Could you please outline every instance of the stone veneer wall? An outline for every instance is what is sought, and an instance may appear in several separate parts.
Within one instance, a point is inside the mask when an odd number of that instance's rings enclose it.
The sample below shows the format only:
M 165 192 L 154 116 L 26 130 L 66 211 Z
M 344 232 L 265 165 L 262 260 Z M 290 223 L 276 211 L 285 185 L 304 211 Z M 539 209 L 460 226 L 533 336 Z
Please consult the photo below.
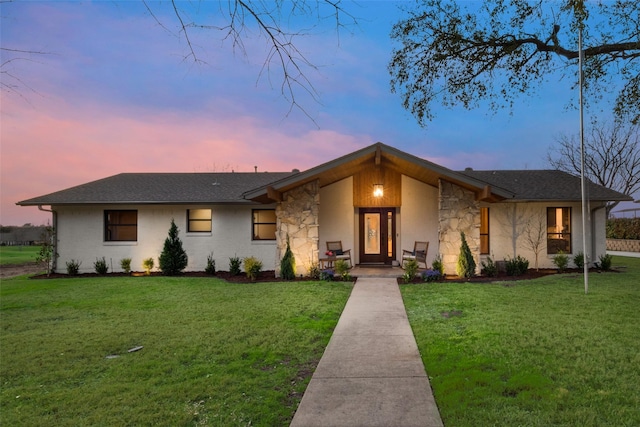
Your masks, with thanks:
M 461 240 L 460 232 L 464 232 L 468 244 L 476 262 L 476 272 L 480 271 L 479 249 L 480 245 L 480 209 L 474 193 L 447 181 L 439 180 L 439 248 L 443 263 L 445 274 L 456 275 L 456 267 L 460 251 Z
M 276 206 L 276 215 L 278 226 L 276 234 L 277 251 L 276 268 L 276 276 L 280 275 L 280 262 L 286 250 L 287 236 L 289 237 L 290 246 L 295 258 L 296 266 L 296 275 L 307 275 L 311 264 L 318 264 L 319 255 L 319 222 L 318 224 L 320 196 L 318 180 L 290 190 L 283 194 L 283 201 Z
M 615 239 L 606 239 L 606 249 L 612 251 L 635 252 L 640 252 L 640 240 Z

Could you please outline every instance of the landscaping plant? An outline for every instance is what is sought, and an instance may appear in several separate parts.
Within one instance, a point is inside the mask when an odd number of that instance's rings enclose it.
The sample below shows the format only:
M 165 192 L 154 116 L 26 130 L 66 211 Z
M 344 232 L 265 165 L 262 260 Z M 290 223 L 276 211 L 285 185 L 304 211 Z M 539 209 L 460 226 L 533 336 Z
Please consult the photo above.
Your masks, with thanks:
M 416 276 L 419 267 L 418 262 L 414 259 L 410 259 L 405 261 L 403 266 L 404 270 L 402 277 L 404 283 L 409 283 L 413 281 Z
M 100 275 L 104 275 L 108 273 L 109 268 L 107 263 L 105 257 L 101 257 L 103 258 L 97 258 L 95 262 L 94 263 L 94 269 L 96 273 Z
M 70 261 L 66 262 L 67 275 L 73 276 L 78 275 L 81 264 L 82 263 L 76 260 L 72 259 Z
M 188 257 L 186 251 L 183 249 L 181 240 L 178 236 L 179 232 L 174 220 L 172 219 L 170 228 L 168 234 L 168 236 L 165 240 L 163 250 L 159 258 L 159 266 L 163 274 L 166 275 L 171 276 L 180 274 L 186 267 L 188 263 Z
M 349 266 L 346 260 L 340 259 L 336 261 L 334 266 L 335 270 L 335 274 L 339 276 L 341 280 L 346 281 L 350 281 L 351 277 L 349 273 Z
M 518 255 L 514 258 L 510 258 L 505 260 L 505 264 L 506 274 L 510 276 L 520 276 L 524 274 L 528 271 L 529 261 L 525 258 Z
M 612 264 L 612 259 L 613 261 L 612 255 L 606 254 L 599 256 L 599 261 L 600 261 L 597 265 L 598 268 L 604 271 L 608 271 L 611 270 Z
M 255 281 L 257 278 L 263 267 L 263 263 L 255 257 L 248 257 L 244 259 L 244 269 L 247 276 L 251 281 Z
M 52 273 L 54 261 L 57 254 L 55 251 L 55 245 L 56 233 L 54 227 L 47 225 L 43 233 L 42 238 L 42 244 L 39 251 L 38 255 L 36 258 L 36 262 L 44 264 L 46 271 L 47 277 Z
M 207 256 L 207 263 L 205 269 L 205 273 L 211 275 L 215 275 L 216 271 L 215 262 L 215 258 L 214 260 L 213 255 L 212 253 Z
M 559 273 L 563 273 L 566 269 L 568 265 L 569 260 L 567 255 L 562 251 L 560 251 L 554 256 L 552 261 L 557 268 Z
M 129 274 L 131 271 L 131 258 L 124 258 L 120 260 L 120 265 L 123 271 L 127 274 Z
M 291 280 L 295 279 L 295 258 L 292 252 L 290 246 L 289 237 L 287 234 L 286 250 L 280 264 L 280 275 L 282 279 L 287 280 Z
M 578 252 L 573 258 L 573 262 L 577 269 L 583 269 L 584 265 L 584 253 L 582 252 Z
M 150 258 L 144 259 L 142 265 L 144 270 L 147 275 L 150 275 L 151 270 L 154 268 L 155 262 L 154 264 L 154 260 L 151 256 Z
M 231 257 L 229 260 L 229 272 L 233 275 L 239 275 L 241 272 L 241 265 L 242 261 L 239 257 L 235 256 L 236 257 Z
M 481 262 L 482 267 L 481 272 L 482 274 L 487 276 L 490 277 L 496 277 L 498 274 L 498 270 L 497 266 L 491 257 L 487 257 L 486 262 L 484 261 Z
M 445 277 L 444 276 L 444 266 L 442 260 L 441 254 L 438 253 L 432 262 L 432 269 L 439 272 L 441 276 Z
M 456 267 L 456 272 L 458 276 L 466 278 L 470 278 L 476 275 L 475 274 L 476 264 L 470 249 L 466 241 L 464 232 L 461 232 L 461 245 L 460 252 L 458 260 Z

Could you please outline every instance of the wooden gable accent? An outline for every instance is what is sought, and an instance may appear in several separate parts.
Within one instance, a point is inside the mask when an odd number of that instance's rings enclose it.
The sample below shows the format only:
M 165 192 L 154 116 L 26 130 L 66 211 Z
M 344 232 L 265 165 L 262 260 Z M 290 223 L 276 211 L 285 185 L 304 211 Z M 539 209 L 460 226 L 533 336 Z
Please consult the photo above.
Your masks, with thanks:
M 353 198 L 355 207 L 400 207 L 402 202 L 401 197 L 401 174 L 390 167 L 384 167 L 388 160 L 376 157 L 375 162 L 371 162 L 365 166 L 353 176 Z M 384 193 L 382 197 L 374 197 L 373 191 L 375 183 L 384 185 Z M 378 162 L 381 166 L 375 166 Z

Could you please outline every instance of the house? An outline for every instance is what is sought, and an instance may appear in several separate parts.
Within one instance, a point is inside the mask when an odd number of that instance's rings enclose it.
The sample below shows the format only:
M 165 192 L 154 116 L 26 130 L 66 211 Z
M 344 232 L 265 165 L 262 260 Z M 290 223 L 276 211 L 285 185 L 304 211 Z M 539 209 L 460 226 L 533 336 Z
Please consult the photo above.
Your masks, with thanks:
M 278 270 L 288 239 L 296 259 L 297 273 L 303 275 L 325 255 L 326 242 L 340 240 L 345 249 L 350 249 L 355 264 L 392 265 L 401 259 L 402 249 L 411 249 L 416 241 L 430 241 L 427 264 L 440 255 L 447 274 L 454 274 L 463 232 L 479 267 L 486 257 L 501 260 L 520 255 L 542 267 L 553 267 L 553 256 L 560 251 L 574 255 L 582 251 L 581 183 L 579 178 L 557 170 L 454 171 L 381 143 L 370 146 L 302 172 L 296 170 L 282 173 L 124 173 L 57 192 L 19 202 L 23 206 L 49 206 L 57 234 L 57 270 L 64 273 L 66 263 L 72 259 L 81 262 L 81 271 L 90 272 L 96 258 L 105 257 L 112 271 L 119 271 L 119 259 L 131 257 L 134 270 L 146 258 L 159 256 L 172 219 L 176 221 L 189 261 L 187 270 L 204 271 L 208 255 L 213 257 L 219 270 L 227 269 L 229 258 L 254 256 L 262 261 L 266 270 Z M 596 261 L 605 251 L 606 202 L 631 200 L 627 196 L 595 184 L 588 183 L 590 227 L 587 231 L 589 260 Z

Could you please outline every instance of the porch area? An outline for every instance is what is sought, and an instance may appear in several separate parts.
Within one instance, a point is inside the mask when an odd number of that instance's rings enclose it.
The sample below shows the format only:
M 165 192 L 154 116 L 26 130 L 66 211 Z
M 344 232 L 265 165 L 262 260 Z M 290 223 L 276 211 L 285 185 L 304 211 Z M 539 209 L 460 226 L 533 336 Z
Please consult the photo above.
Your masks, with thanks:
M 387 266 L 383 267 L 382 266 L 378 267 L 356 265 L 351 269 L 349 271 L 350 275 L 354 277 L 363 278 L 398 278 L 403 276 L 404 270 L 398 266 L 396 267 Z

